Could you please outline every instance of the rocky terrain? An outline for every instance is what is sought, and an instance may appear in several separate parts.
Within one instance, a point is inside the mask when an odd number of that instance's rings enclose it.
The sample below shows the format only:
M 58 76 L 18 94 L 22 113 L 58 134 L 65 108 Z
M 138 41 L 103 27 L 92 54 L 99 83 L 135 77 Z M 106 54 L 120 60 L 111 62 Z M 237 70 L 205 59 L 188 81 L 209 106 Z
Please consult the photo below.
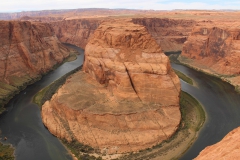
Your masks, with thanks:
M 224 80 L 229 82 L 235 86 L 240 86 L 240 67 L 239 63 L 240 59 L 240 28 L 238 22 L 223 22 L 220 24 L 216 22 L 208 21 L 204 21 L 195 26 L 191 34 L 188 39 L 184 44 L 183 48 L 182 53 L 179 59 L 181 62 L 210 74 L 220 77 Z
M 161 47 L 164 52 L 173 51 L 181 51 L 183 44 L 186 40 L 190 33 L 193 27 L 196 22 L 192 20 L 178 20 L 163 18 L 165 19 L 157 18 L 127 18 L 133 22 L 133 23 L 142 25 L 146 27 L 148 31 L 156 41 Z M 111 21 L 113 18 L 85 18 L 81 19 L 75 19 L 59 21 L 55 22 L 51 22 L 57 36 L 62 42 L 74 44 L 84 49 L 87 44 L 88 40 L 95 30 L 102 22 L 107 21 Z M 34 19 L 37 20 L 42 20 L 40 19 Z
M 74 44 L 75 45 L 79 47 L 84 49 L 90 37 L 97 28 L 99 25 L 103 20 L 104 19 L 96 19 L 91 18 L 87 19 L 80 19 L 66 20 L 54 22 L 50 23 L 53 28 L 55 32 L 55 33 L 61 42 Z
M 0 21 L 0 36 L 1 38 L 0 47 L 0 104 L 5 103 L 8 99 L 7 97 L 18 91 L 21 88 L 31 81 L 35 81 L 35 79 L 52 69 L 54 65 L 61 63 L 63 59 L 69 56 L 69 50 L 64 46 L 63 46 L 55 35 L 52 28 L 49 24 L 39 23 L 22 22 L 16 21 Z
M 196 23 L 197 22 L 193 20 L 181 19 L 177 20 L 179 19 L 159 18 L 133 18 L 132 21 L 137 24 L 144 25 L 148 30 L 148 31 L 154 38 L 161 47 L 164 52 L 181 51 L 183 46 L 183 44 L 187 39 L 191 32 L 193 27 Z
M 42 116 L 43 122 L 50 131 L 59 138 L 68 140 L 69 142 L 77 140 L 81 143 L 89 145 L 98 150 L 104 154 L 110 154 L 132 152 L 151 147 L 167 139 L 172 136 L 178 127 L 181 117 L 179 106 L 180 83 L 178 78 L 171 68 L 169 60 L 163 53 L 160 47 L 147 31 L 144 26 L 135 24 L 128 20 L 104 22 L 95 31 L 85 48 L 85 58 L 83 70 L 70 77 L 67 81 L 50 100 L 45 103 L 42 108 Z
M 240 158 L 240 126 L 229 133 L 219 142 L 211 146 L 206 147 L 203 151 L 201 151 L 199 155 L 193 160 L 210 160 L 208 159 L 215 160 L 236 160 Z

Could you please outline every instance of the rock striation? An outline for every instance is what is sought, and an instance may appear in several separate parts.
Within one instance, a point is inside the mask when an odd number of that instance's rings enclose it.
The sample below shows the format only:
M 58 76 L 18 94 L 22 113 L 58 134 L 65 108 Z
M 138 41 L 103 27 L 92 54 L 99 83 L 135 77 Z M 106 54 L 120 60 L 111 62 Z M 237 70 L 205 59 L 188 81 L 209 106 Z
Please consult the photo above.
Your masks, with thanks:
M 103 20 L 101 19 L 94 19 L 88 18 L 90 19 L 78 19 L 66 20 L 54 22 L 50 23 L 53 28 L 57 36 L 61 42 L 73 44 L 79 47 L 84 49 L 90 37 L 97 28 L 101 22 Z
M 206 147 L 203 151 L 199 152 L 201 153 L 193 160 L 210 160 L 208 159 L 215 160 L 235 160 L 240 159 L 240 126 L 229 133 L 219 142 L 211 146 Z
M 230 23 L 224 22 L 221 24 L 209 21 L 199 23 L 197 26 L 195 26 L 191 34 L 188 39 L 184 44 L 182 53 L 179 59 L 181 62 L 203 71 L 210 74 L 220 77 L 224 80 L 229 82 L 235 86 L 240 85 L 240 67 L 239 63 L 240 59 L 240 29 L 238 25 L 240 23 Z
M 67 48 L 62 45 L 55 35 L 52 28 L 49 24 L 39 23 L 22 22 L 16 21 L 0 21 L 0 35 L 1 39 L 0 46 L 0 90 L 0 99 L 2 100 L 6 98 L 12 91 L 16 91 L 24 85 L 33 80 L 52 69 L 54 65 L 61 63 L 63 59 L 69 56 L 69 52 Z
M 142 25 L 146 27 L 148 31 L 156 41 L 161 48 L 164 52 L 173 51 L 181 51 L 183 44 L 186 40 L 196 22 L 192 20 L 178 20 L 163 18 L 129 18 L 133 23 Z M 98 18 L 72 19 L 54 22 L 51 23 L 55 31 L 57 36 L 61 42 L 74 44 L 84 49 L 90 37 L 100 24 L 105 21 L 111 21 L 111 19 L 103 18 Z
M 84 144 L 89 145 L 103 153 L 110 154 L 130 152 L 148 148 L 161 142 L 172 136 L 178 127 L 181 116 L 179 108 L 179 103 L 180 83 L 178 78 L 171 68 L 169 60 L 162 52 L 160 47 L 147 31 L 144 26 L 134 24 L 131 22 L 122 20 L 102 23 L 95 31 L 92 37 L 85 48 L 85 58 L 83 70 L 71 76 L 61 88 L 53 96 L 51 100 L 46 102 L 42 108 L 42 116 L 43 122 L 50 132 L 62 139 L 66 139 L 70 142 L 76 140 Z
M 146 27 L 148 31 L 156 41 L 161 47 L 164 52 L 178 51 L 182 51 L 183 43 L 186 41 L 192 30 L 197 21 L 185 19 L 179 19 L 159 18 L 133 18 L 132 20 L 135 24 L 139 24 L 144 26 Z
M 108 89 L 116 98 L 125 99 L 123 98 L 134 100 L 139 99 L 144 102 L 159 103 L 163 105 L 178 105 L 178 96 L 180 88 L 179 81 L 177 77 L 171 69 L 168 57 L 163 54 L 160 47 L 147 31 L 145 27 L 126 22 L 122 25 L 118 23 L 107 25 L 109 22 L 103 24 L 95 31 L 94 36 L 87 45 L 85 49 L 85 59 L 83 69 L 86 73 L 88 73 L 101 84 L 105 84 Z

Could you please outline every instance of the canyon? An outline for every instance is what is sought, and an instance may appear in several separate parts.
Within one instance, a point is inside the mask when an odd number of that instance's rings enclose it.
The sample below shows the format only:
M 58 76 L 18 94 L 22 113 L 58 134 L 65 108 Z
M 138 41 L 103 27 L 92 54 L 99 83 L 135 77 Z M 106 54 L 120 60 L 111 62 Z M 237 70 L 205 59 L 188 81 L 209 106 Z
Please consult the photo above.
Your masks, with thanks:
M 181 63 L 198 70 L 217 77 L 232 84 L 238 91 L 240 87 L 240 68 L 238 63 L 240 46 L 239 39 L 240 32 L 238 16 L 239 12 L 178 11 L 168 12 L 123 10 L 117 11 L 101 9 L 97 11 L 85 9 L 81 10 L 68 10 L 14 13 L 10 14 L 0 14 L 0 19 L 18 19 L 21 21 L 0 21 L 0 34 L 2 38 L 0 45 L 1 50 L 0 57 L 0 104 L 5 104 L 11 96 L 24 86 L 34 81 L 60 63 L 69 55 L 69 51 L 62 43 L 71 43 L 86 50 L 86 60 L 83 68 L 84 72 L 77 73 L 70 78 L 66 82 L 45 106 L 42 113 L 44 123 L 52 133 L 69 141 L 77 140 L 83 143 L 100 149 L 102 153 L 122 153 L 134 151 L 153 146 L 170 137 L 176 130 L 180 120 L 180 115 L 178 103 L 179 83 L 171 69 L 168 61 L 162 52 L 183 51 L 178 59 Z M 199 156 L 206 155 L 219 146 L 215 145 L 205 151 Z M 162 86 L 154 77 L 162 77 L 168 74 L 168 78 L 160 78 L 166 85 Z M 148 36 L 138 41 L 136 37 L 138 32 L 144 33 L 141 37 Z M 128 34 L 124 36 L 123 32 L 117 27 L 121 26 L 126 29 Z M 84 97 L 83 101 L 76 102 L 79 98 L 78 94 Z M 112 29 L 108 23 L 117 23 Z M 106 33 L 96 29 L 100 26 Z M 238 134 L 234 130 L 229 136 Z M 86 92 L 89 88 L 95 92 Z M 139 130 L 144 131 L 139 136 Z M 131 16 L 124 16 L 127 12 Z M 82 123 L 82 129 L 78 125 Z M 79 133 L 86 135 L 86 137 L 80 135 Z M 172 81 L 176 88 L 171 85 Z M 128 24 L 130 28 L 123 25 Z M 98 48 L 96 52 L 92 49 Z M 120 20 L 124 24 L 119 24 Z M 145 52 L 140 52 L 141 48 Z M 152 38 L 148 37 L 150 33 Z M 133 53 L 128 55 L 125 53 Z M 117 128 L 114 124 L 118 124 Z M 227 145 L 223 144 L 223 148 Z M 99 105 L 99 108 L 94 105 Z
M 130 21 L 126 20 L 116 21 L 104 22 L 95 31 L 85 48 L 85 58 L 83 70 L 70 77 L 67 81 L 50 100 L 45 103 L 42 108 L 42 116 L 43 122 L 47 127 L 51 133 L 62 139 L 66 139 L 70 142 L 75 140 L 99 150 L 102 154 L 112 154 L 132 152 L 151 147 L 171 137 L 177 129 L 180 122 L 181 117 L 179 105 L 180 81 L 170 66 L 169 60 L 164 54 L 159 46 L 153 38 L 148 33 L 145 27 L 140 25 L 134 24 Z
M 0 34 L 1 38 L 0 47 L 0 90 L 0 104 L 3 105 L 9 100 L 9 95 L 13 95 L 17 93 L 22 88 L 28 84 L 33 82 L 44 74 L 51 70 L 56 65 L 61 63 L 65 58 L 69 56 L 69 51 L 58 39 L 55 35 L 52 28 L 49 24 L 29 22 L 9 21 L 0 21 Z
M 187 41 L 184 43 L 182 53 L 179 58 L 180 62 L 197 69 L 209 74 L 217 76 L 233 85 L 236 89 L 240 88 L 240 67 L 239 63 L 240 59 L 240 30 L 239 26 L 240 22 L 226 22 L 218 23 L 211 21 L 207 21 L 205 22 L 201 22 L 193 28 L 193 30 Z
M 123 18 L 129 20 L 136 24 L 142 25 L 146 27 L 148 31 L 156 41 L 161 47 L 164 52 L 173 51 L 181 51 L 184 43 L 191 32 L 192 28 L 196 22 L 193 20 L 183 20 L 163 18 Z M 70 43 L 85 49 L 86 44 L 93 33 L 101 23 L 105 21 L 109 21 L 116 18 L 103 17 L 101 18 L 90 18 L 72 19 L 60 21 L 52 22 L 49 23 L 52 25 L 57 36 L 61 42 Z

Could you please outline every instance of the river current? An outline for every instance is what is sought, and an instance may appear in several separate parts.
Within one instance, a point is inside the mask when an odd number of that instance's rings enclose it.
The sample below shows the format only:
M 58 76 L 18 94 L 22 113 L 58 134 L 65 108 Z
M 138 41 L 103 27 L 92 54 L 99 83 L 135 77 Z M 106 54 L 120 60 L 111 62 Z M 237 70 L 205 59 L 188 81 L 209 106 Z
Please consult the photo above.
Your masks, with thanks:
M 83 50 L 71 45 L 67 45 L 76 49 L 82 54 L 78 56 L 77 60 L 71 62 L 67 62 L 63 64 L 55 70 L 46 75 L 39 81 L 29 86 L 13 98 L 6 106 L 8 112 L 0 116 L 0 122 L 1 138 L 6 137 L 8 138 L 6 142 L 11 144 L 16 148 L 15 155 L 17 160 L 67 160 L 72 159 L 67 151 L 60 141 L 47 130 L 42 123 L 40 110 L 38 106 L 32 103 L 32 98 L 37 92 L 68 72 L 82 65 L 84 59 Z M 204 127 L 200 131 L 197 139 L 188 151 L 183 155 L 182 160 L 189 160 L 195 158 L 203 148 L 219 141 L 229 132 L 240 125 L 240 95 L 235 92 L 232 86 L 216 78 L 204 74 L 184 66 L 171 63 L 173 68 L 180 71 L 194 80 L 195 84 L 194 87 L 182 81 L 181 82 L 181 87 L 183 91 L 187 92 L 197 99 L 203 106 L 207 117 Z

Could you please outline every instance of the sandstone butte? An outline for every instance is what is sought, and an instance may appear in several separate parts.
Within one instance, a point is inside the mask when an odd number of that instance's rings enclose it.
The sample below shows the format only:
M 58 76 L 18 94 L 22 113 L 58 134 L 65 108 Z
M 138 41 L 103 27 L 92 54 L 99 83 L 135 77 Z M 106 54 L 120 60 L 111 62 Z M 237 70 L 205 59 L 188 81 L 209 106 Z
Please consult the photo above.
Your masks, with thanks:
M 83 70 L 76 73 L 69 78 L 66 82 L 53 96 L 51 100 L 46 102 L 42 108 L 42 116 L 43 122 L 50 132 L 60 138 L 68 140 L 70 142 L 76 140 L 84 144 L 89 145 L 103 153 L 110 154 L 132 152 L 147 148 L 162 142 L 172 136 L 177 129 L 180 122 L 181 116 L 179 108 L 179 103 L 180 83 L 179 79 L 171 68 L 168 57 L 165 56 L 160 47 L 147 31 L 146 27 L 124 20 L 119 21 L 113 21 L 103 22 L 95 31 L 85 48 L 85 58 Z
M 208 159 L 215 160 L 239 160 L 240 158 L 240 126 L 229 133 L 219 142 L 211 146 L 206 147 L 203 151 L 199 152 L 201 153 L 193 160 L 210 160 Z
M 54 65 L 62 62 L 69 54 L 68 49 L 64 47 L 55 35 L 52 28 L 49 24 L 41 23 L 22 22 L 16 21 L 0 21 L 0 35 L 1 39 L 0 44 L 0 102 L 6 100 L 9 95 L 16 91 L 24 85 L 33 80 L 52 69 Z
M 240 88 L 240 63 L 239 65 L 240 57 L 240 29 L 238 21 L 234 22 L 223 22 L 219 23 L 210 21 L 204 21 L 197 24 L 193 29 L 192 33 L 184 44 L 181 56 L 179 58 L 180 61 L 194 68 L 201 70 L 205 72 L 219 77 L 235 86 Z

